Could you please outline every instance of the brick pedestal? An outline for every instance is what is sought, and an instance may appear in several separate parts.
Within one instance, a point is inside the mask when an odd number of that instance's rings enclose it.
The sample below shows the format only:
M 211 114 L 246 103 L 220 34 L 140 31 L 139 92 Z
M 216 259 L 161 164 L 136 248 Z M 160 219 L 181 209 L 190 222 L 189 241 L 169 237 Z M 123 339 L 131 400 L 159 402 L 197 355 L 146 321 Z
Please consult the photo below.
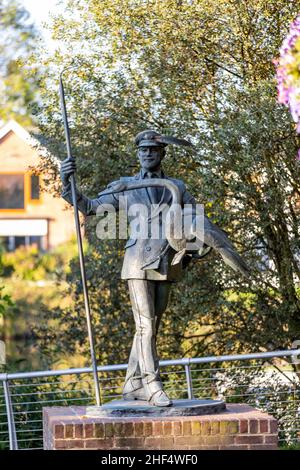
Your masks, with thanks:
M 185 449 L 189 450 L 206 449 L 234 449 L 239 450 L 276 449 L 278 440 L 276 419 L 247 405 L 237 404 L 232 405 L 228 404 L 226 411 L 216 415 L 156 418 L 145 417 L 115 418 L 85 417 L 86 407 L 56 407 L 43 409 L 44 443 L 44 449 L 52 450 L 69 449 L 77 450 L 88 449 L 106 449 L 111 450 L 134 449 L 154 450 L 165 449 L 176 450 Z

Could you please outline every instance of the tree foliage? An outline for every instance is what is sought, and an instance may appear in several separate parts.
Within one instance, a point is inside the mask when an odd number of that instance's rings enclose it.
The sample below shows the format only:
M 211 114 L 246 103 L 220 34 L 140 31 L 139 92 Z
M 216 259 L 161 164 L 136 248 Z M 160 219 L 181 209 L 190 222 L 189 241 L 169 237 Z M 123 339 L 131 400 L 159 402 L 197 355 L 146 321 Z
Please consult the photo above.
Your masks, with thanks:
M 150 127 L 191 139 L 197 147 L 196 155 L 170 148 L 163 166 L 167 174 L 184 180 L 199 202 L 204 202 L 209 217 L 227 231 L 239 250 L 253 268 L 252 280 L 246 281 L 227 269 L 219 258 L 213 255 L 190 267 L 183 282 L 173 288 L 169 309 L 165 315 L 159 340 L 161 354 L 166 357 L 259 350 L 287 347 L 300 335 L 299 274 L 299 163 L 295 157 L 299 143 L 289 114 L 276 100 L 275 72 L 272 62 L 295 14 L 297 2 L 292 0 L 155 0 L 88 0 L 70 0 L 64 18 L 57 17 L 52 26 L 54 37 L 64 45 L 51 57 L 44 57 L 44 66 L 52 65 L 51 71 L 43 79 L 44 103 L 40 111 L 40 125 L 52 151 L 64 157 L 62 120 L 59 111 L 57 87 L 58 71 L 73 64 L 65 73 L 68 108 L 71 120 L 73 150 L 78 162 L 78 182 L 84 192 L 92 197 L 109 182 L 125 174 L 131 174 L 138 168 L 132 137 L 140 130 Z M 92 308 L 97 330 L 97 348 L 102 359 L 117 362 L 127 360 L 131 323 L 126 283 L 119 281 L 121 250 L 112 242 L 108 244 L 96 239 L 90 224 L 90 254 L 87 261 L 92 297 Z M 73 270 L 71 286 L 74 296 L 74 311 L 56 312 L 57 321 L 65 327 L 61 335 L 53 329 L 50 343 L 59 336 L 62 349 L 74 350 L 79 342 L 86 345 L 83 313 L 82 295 L 78 288 L 78 272 Z M 44 159 L 44 168 L 51 164 Z
M 35 103 L 38 84 L 38 71 L 36 67 L 33 68 L 30 75 L 26 75 L 26 61 L 31 53 L 34 49 L 37 41 L 37 33 L 34 26 L 29 18 L 29 14 L 25 8 L 16 0 L 0 0 L 0 100 L 1 104 L 0 113 L 0 119 L 6 121 L 10 119 L 14 119 L 24 125 L 28 125 L 32 123 L 32 117 L 33 107 Z

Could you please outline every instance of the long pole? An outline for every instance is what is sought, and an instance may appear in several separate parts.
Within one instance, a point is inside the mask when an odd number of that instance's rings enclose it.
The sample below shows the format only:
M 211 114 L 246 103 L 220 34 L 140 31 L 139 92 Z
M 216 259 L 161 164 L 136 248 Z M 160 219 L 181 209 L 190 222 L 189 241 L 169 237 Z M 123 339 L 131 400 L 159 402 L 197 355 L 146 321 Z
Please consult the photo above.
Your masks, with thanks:
M 73 202 L 75 223 L 79 257 L 84 300 L 87 325 L 90 348 L 90 352 L 92 365 L 96 402 L 97 406 L 101 406 L 101 401 L 99 381 L 97 369 L 97 364 L 95 352 L 94 337 L 93 329 L 91 319 L 88 291 L 86 279 L 86 274 L 83 251 L 78 209 L 76 194 L 76 184 L 75 175 L 71 175 L 70 179 L 72 198 Z M 60 75 L 59 89 L 62 114 L 63 118 L 66 142 L 67 152 L 68 158 L 72 158 L 70 134 L 67 112 L 66 108 L 64 88 L 62 78 L 63 71 Z

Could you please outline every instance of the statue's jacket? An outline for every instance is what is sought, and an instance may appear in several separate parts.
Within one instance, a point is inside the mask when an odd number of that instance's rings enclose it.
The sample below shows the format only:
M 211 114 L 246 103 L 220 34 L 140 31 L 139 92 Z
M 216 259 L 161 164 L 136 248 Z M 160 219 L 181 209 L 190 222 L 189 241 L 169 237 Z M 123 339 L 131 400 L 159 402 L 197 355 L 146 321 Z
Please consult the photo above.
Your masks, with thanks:
M 161 232 L 159 237 L 155 238 L 150 237 L 146 238 L 130 237 L 125 246 L 125 253 L 121 275 L 121 279 L 142 279 L 162 281 L 174 281 L 179 280 L 182 276 L 182 259 L 177 260 L 174 257 L 176 253 L 170 245 L 164 235 Z M 120 180 L 110 183 L 105 190 L 101 191 L 95 199 L 88 198 L 76 189 L 77 204 L 80 211 L 87 216 L 94 215 L 99 211 L 99 206 L 108 205 L 112 206 L 115 210 L 124 209 L 130 213 L 130 207 L 137 204 L 142 204 L 147 206 L 148 210 L 147 215 L 149 225 L 153 222 L 154 217 L 159 217 L 159 224 L 162 225 L 162 218 L 158 213 L 165 214 L 161 207 L 167 208 L 171 206 L 172 198 L 170 191 L 164 187 L 159 196 L 159 200 L 154 200 L 153 195 L 148 188 L 142 188 L 130 190 L 112 194 L 105 194 L 108 190 L 112 190 L 116 184 L 134 182 L 142 180 L 144 175 L 142 169 L 137 175 L 129 177 L 121 177 Z M 172 181 L 179 189 L 182 206 L 186 204 L 197 204 L 194 198 L 187 190 L 184 183 L 180 180 L 167 177 L 161 171 L 161 177 Z M 71 185 L 69 183 L 63 190 L 62 197 L 72 205 Z M 152 204 L 157 204 L 155 211 L 150 209 Z M 128 213 L 128 220 L 130 224 L 130 217 Z M 123 206 L 126 200 L 126 207 Z

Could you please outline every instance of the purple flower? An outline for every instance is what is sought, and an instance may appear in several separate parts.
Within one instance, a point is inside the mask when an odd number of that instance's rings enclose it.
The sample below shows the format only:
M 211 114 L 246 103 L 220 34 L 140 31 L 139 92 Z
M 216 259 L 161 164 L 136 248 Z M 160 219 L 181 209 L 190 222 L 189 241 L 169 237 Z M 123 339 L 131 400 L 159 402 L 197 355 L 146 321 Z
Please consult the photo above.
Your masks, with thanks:
M 278 97 L 278 102 L 289 107 L 291 113 L 294 121 L 297 125 L 297 132 L 300 133 L 300 59 L 300 14 L 291 25 L 288 35 L 284 40 L 280 49 L 280 58 L 273 61 L 276 68 L 276 73 Z

